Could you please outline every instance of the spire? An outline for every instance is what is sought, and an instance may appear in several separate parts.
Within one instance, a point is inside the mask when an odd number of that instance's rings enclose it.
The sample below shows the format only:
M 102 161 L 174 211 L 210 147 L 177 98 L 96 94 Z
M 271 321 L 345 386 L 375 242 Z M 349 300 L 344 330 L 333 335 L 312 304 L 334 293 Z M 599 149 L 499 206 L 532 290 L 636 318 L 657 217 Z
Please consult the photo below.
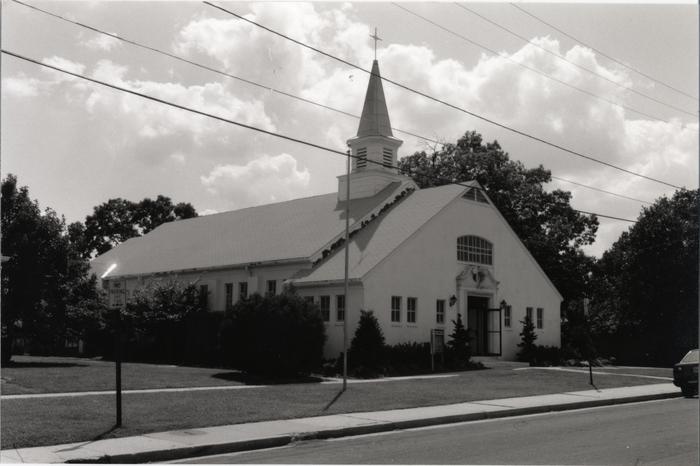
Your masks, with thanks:
M 373 61 L 371 73 L 358 130 L 357 137 L 372 136 L 386 136 L 393 137 L 381 79 L 377 59 Z

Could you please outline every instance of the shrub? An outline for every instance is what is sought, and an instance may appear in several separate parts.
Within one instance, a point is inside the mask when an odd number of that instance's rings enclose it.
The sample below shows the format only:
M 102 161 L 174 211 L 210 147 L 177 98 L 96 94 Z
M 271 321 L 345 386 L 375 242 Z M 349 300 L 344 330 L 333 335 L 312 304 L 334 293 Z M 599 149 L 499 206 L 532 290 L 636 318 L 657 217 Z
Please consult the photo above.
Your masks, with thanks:
M 264 297 L 256 293 L 234 305 L 233 309 L 227 312 L 226 319 L 221 331 L 222 345 L 225 350 L 225 359 L 235 367 L 250 373 L 278 376 L 304 375 L 321 368 L 323 349 L 326 337 L 324 324 L 318 307 L 293 293 L 287 293 Z
M 191 343 L 193 340 L 206 341 L 215 341 L 216 330 L 210 335 L 192 336 L 201 327 L 200 323 L 210 318 L 201 307 L 196 286 L 192 284 L 183 284 L 175 279 L 160 281 L 154 281 L 134 291 L 133 295 L 121 312 L 121 331 L 123 340 L 122 357 L 127 360 L 133 360 L 176 363 L 193 362 L 198 358 L 192 357 L 195 352 Z M 115 315 L 113 310 L 107 314 L 105 319 L 107 328 L 102 334 L 105 339 L 104 356 L 113 357 L 113 343 L 115 327 Z M 199 359 L 199 362 L 211 362 Z
M 519 322 L 523 323 L 523 328 L 520 334 L 522 340 L 517 346 L 522 349 L 517 353 L 516 357 L 518 361 L 526 362 L 530 362 L 534 359 L 536 345 L 534 343 L 537 338 L 532 320 L 532 319 L 526 316 L 525 320 Z
M 535 345 L 532 358 L 529 362 L 531 366 L 556 366 L 563 365 L 565 361 L 562 351 L 559 347 L 549 346 Z
M 471 357 L 470 338 L 470 334 L 469 330 L 465 328 L 460 314 L 458 313 L 456 321 L 452 320 L 454 327 L 453 333 L 450 336 L 451 340 L 446 344 L 449 349 L 449 359 L 454 367 L 457 369 L 467 367 Z
M 385 348 L 385 341 L 383 333 L 376 318 L 371 311 L 367 311 L 361 310 L 361 314 L 359 322 L 350 346 L 348 357 L 348 365 L 353 369 L 353 373 L 358 376 L 369 377 L 378 375 L 382 373 L 384 368 Z
M 387 372 L 390 375 L 404 375 L 425 373 L 431 371 L 431 362 L 430 343 L 420 343 L 412 342 L 410 343 L 402 343 L 395 345 L 386 347 L 385 349 Z

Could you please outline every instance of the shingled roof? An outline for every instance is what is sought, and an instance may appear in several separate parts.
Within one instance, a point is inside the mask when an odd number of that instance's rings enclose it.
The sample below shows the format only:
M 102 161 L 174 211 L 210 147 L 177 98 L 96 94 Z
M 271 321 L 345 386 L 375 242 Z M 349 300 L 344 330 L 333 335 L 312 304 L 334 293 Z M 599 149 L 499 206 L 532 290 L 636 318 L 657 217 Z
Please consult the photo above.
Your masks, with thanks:
M 391 208 L 389 212 L 370 223 L 350 239 L 348 279 L 360 279 L 446 206 L 466 190 L 465 186 L 452 184 L 433 188 L 417 190 Z M 340 280 L 344 280 L 344 254 L 338 252 L 310 271 L 304 271 L 294 278 L 294 283 L 299 285 Z
M 336 193 L 327 194 L 166 223 L 144 236 L 131 239 L 91 261 L 92 271 L 99 276 L 112 264 L 118 264 L 109 277 L 138 275 L 232 266 L 261 262 L 299 260 L 309 259 L 345 230 L 345 202 L 338 202 Z M 350 221 L 351 225 L 387 202 L 393 200 L 403 187 L 401 183 L 393 182 L 375 196 L 350 201 Z

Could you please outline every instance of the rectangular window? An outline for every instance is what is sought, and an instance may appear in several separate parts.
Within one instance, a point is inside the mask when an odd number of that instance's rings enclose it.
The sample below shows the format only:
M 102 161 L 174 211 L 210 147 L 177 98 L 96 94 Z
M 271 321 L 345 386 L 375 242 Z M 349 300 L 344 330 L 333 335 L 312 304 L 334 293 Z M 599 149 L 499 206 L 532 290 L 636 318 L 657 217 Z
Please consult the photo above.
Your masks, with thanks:
M 542 329 L 543 327 L 543 308 L 537 308 L 536 322 L 536 326 L 538 329 Z
M 239 300 L 242 300 L 247 299 L 248 295 L 248 283 L 246 282 L 239 282 Z
M 226 283 L 225 286 L 225 307 L 227 310 L 232 308 L 233 306 L 233 283 Z
M 416 321 L 416 316 L 417 298 L 413 297 L 408 297 L 407 300 L 407 322 L 410 323 L 415 323 Z
M 401 322 L 401 296 L 391 296 L 391 322 Z
M 345 295 L 336 295 L 336 320 L 339 322 L 343 322 L 345 319 Z
M 507 305 L 504 310 L 504 327 L 506 327 L 510 328 L 511 326 L 511 311 L 512 309 L 510 305 Z
M 437 300 L 436 303 L 436 323 L 440 324 L 444 324 L 445 312 L 445 300 Z
M 267 280 L 267 294 L 271 295 L 275 295 L 276 294 L 277 286 L 277 281 L 275 280 Z
M 199 291 L 199 295 L 200 305 L 201 305 L 203 309 L 208 309 L 208 297 L 209 293 L 208 289 L 208 285 L 200 285 Z
M 533 321 L 533 308 L 531 307 L 527 307 L 526 310 L 526 320 Z
M 322 317 L 325 322 L 328 322 L 330 319 L 330 296 L 320 296 L 320 308 Z

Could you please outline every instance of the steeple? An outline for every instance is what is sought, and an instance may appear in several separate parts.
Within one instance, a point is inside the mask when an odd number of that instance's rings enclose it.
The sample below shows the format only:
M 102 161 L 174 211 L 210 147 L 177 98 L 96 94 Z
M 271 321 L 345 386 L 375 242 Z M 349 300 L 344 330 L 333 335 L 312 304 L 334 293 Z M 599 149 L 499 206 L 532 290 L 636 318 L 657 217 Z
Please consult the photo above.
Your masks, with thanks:
M 394 137 L 392 131 L 378 63 L 375 56 L 372 67 L 359 125 L 357 135 L 347 141 L 353 157 L 352 164 L 352 170 L 349 178 L 350 186 L 350 199 L 370 197 L 382 190 L 389 184 L 396 181 L 403 182 L 411 180 L 398 174 L 397 165 L 397 152 L 403 141 Z M 339 183 L 338 200 L 345 201 L 347 176 L 343 175 L 338 177 Z M 372 37 L 375 41 L 379 40 L 375 29 L 375 33 Z
M 374 136 L 384 136 L 393 137 L 392 131 L 380 74 L 377 60 L 375 59 L 373 63 L 369 82 L 365 98 L 359 126 L 357 134 L 357 137 Z

